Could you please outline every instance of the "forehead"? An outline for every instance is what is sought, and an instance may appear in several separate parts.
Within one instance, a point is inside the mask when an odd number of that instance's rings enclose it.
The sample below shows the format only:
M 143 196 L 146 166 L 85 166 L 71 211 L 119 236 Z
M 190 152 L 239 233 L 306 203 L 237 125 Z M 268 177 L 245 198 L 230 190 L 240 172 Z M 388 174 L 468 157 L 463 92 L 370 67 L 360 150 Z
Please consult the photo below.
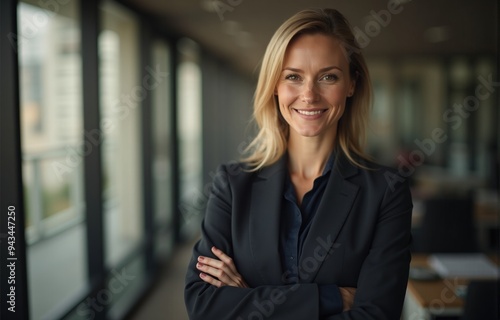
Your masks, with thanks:
M 320 33 L 316 33 L 310 34 L 308 33 L 299 35 L 290 42 L 286 50 L 284 60 L 284 66 L 291 63 L 308 63 L 315 62 L 320 64 L 325 63 L 344 64 L 348 64 L 347 54 L 342 42 L 333 36 Z

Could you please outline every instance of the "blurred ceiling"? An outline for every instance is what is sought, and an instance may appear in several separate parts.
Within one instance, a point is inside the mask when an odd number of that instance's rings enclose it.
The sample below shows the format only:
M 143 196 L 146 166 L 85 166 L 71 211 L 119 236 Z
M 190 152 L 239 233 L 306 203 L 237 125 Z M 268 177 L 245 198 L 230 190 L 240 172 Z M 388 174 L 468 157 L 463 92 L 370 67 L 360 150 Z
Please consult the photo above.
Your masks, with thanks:
M 405 55 L 419 56 L 424 55 L 481 54 L 495 54 L 498 40 L 498 2 L 494 0 L 434 0 L 430 1 L 418 0 L 373 0 L 369 1 L 313 0 L 273 1 L 255 0 L 128 0 L 127 2 L 150 14 L 166 27 L 186 35 L 218 55 L 230 64 L 243 71 L 255 75 L 266 46 L 273 33 L 282 22 L 301 9 L 315 7 L 329 7 L 337 9 L 345 15 L 361 38 L 366 56 L 382 56 L 399 57 Z

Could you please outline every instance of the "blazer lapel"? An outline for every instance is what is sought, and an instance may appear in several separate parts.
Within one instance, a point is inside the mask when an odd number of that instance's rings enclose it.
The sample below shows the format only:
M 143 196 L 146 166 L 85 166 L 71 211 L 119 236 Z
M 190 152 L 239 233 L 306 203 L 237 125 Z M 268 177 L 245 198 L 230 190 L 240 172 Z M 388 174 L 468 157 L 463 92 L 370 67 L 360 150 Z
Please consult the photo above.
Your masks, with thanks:
M 286 168 L 286 157 L 282 157 L 278 162 L 268 167 L 263 168 L 257 175 L 256 180 L 252 185 L 250 208 L 250 222 L 249 229 L 251 250 L 256 267 L 261 276 L 263 283 L 270 284 L 280 284 L 282 271 L 279 247 L 280 217 L 282 198 Z
M 356 174 L 359 169 L 353 165 L 346 159 L 340 155 L 336 160 L 331 172 L 324 194 L 304 243 L 302 253 L 299 259 L 299 267 L 307 265 L 307 275 L 301 276 L 301 281 L 308 282 L 313 282 L 318 271 L 324 259 L 322 258 L 318 259 L 318 255 L 322 257 L 341 245 L 336 240 L 348 216 L 360 187 L 345 179 Z M 310 259 L 315 259 L 317 262 L 311 263 Z M 311 270 L 310 266 L 317 266 Z

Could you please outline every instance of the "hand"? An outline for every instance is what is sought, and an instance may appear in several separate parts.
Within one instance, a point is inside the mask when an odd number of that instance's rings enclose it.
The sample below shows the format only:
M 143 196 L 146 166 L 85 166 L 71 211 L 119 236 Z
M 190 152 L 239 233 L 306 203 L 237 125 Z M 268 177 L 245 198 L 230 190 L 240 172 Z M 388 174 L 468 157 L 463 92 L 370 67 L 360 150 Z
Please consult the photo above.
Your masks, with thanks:
M 231 257 L 230 257 L 220 250 L 213 246 L 211 251 L 221 260 L 219 260 L 202 256 L 198 257 L 198 262 L 196 266 L 198 270 L 202 271 L 200 274 L 200 278 L 204 281 L 217 287 L 226 286 L 230 286 L 244 288 L 248 288 L 248 286 L 242 277 L 238 272 Z
M 356 288 L 346 287 L 339 287 L 343 303 L 343 312 L 350 310 L 352 306 L 354 301 L 354 297 L 356 292 Z

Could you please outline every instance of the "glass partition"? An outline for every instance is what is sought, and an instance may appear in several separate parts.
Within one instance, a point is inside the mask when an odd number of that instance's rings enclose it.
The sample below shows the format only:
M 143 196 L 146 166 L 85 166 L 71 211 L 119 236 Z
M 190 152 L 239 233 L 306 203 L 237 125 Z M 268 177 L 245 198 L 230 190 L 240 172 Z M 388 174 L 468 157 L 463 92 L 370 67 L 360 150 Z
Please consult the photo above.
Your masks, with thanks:
M 202 152 L 202 107 L 201 100 L 202 80 L 201 70 L 199 64 L 199 49 L 197 44 L 190 39 L 184 38 L 179 43 L 178 48 L 180 55 L 180 63 L 178 67 L 178 126 L 180 162 L 180 178 L 181 182 L 180 191 L 181 202 L 180 207 L 181 217 L 181 221 L 183 228 L 182 232 L 188 234 L 199 230 L 199 225 L 197 222 L 201 216 L 206 199 L 203 193 Z
M 169 69 L 170 63 L 170 47 L 163 41 L 157 40 L 152 43 L 152 63 L 151 68 L 157 70 L 159 74 L 165 75 L 165 77 L 158 77 L 157 81 L 152 84 L 152 125 L 153 147 L 153 179 L 154 205 L 153 207 L 156 236 L 155 241 L 156 255 L 161 258 L 165 258 L 171 250 L 173 246 L 173 232 L 172 220 L 173 216 L 172 197 L 173 193 L 172 186 L 172 144 L 171 113 L 172 111 L 170 87 L 171 83 L 171 74 Z
M 67 1 L 56 6 L 46 6 L 42 1 L 20 1 L 18 7 L 19 73 L 24 191 L 26 207 L 26 230 L 30 311 L 31 319 L 42 319 L 78 294 L 86 284 L 87 269 L 85 237 L 83 185 L 83 159 L 93 148 L 83 141 L 82 102 L 81 82 L 82 74 L 79 1 Z
M 108 266 L 114 266 L 124 259 L 139 243 L 143 234 L 142 175 L 141 177 L 140 113 L 141 103 L 148 93 L 139 76 L 139 25 L 137 17 L 122 6 L 110 1 L 105 1 L 101 7 L 102 30 L 99 36 L 100 84 L 101 130 L 103 134 L 102 154 L 103 158 L 103 201 L 105 245 L 105 261 Z

